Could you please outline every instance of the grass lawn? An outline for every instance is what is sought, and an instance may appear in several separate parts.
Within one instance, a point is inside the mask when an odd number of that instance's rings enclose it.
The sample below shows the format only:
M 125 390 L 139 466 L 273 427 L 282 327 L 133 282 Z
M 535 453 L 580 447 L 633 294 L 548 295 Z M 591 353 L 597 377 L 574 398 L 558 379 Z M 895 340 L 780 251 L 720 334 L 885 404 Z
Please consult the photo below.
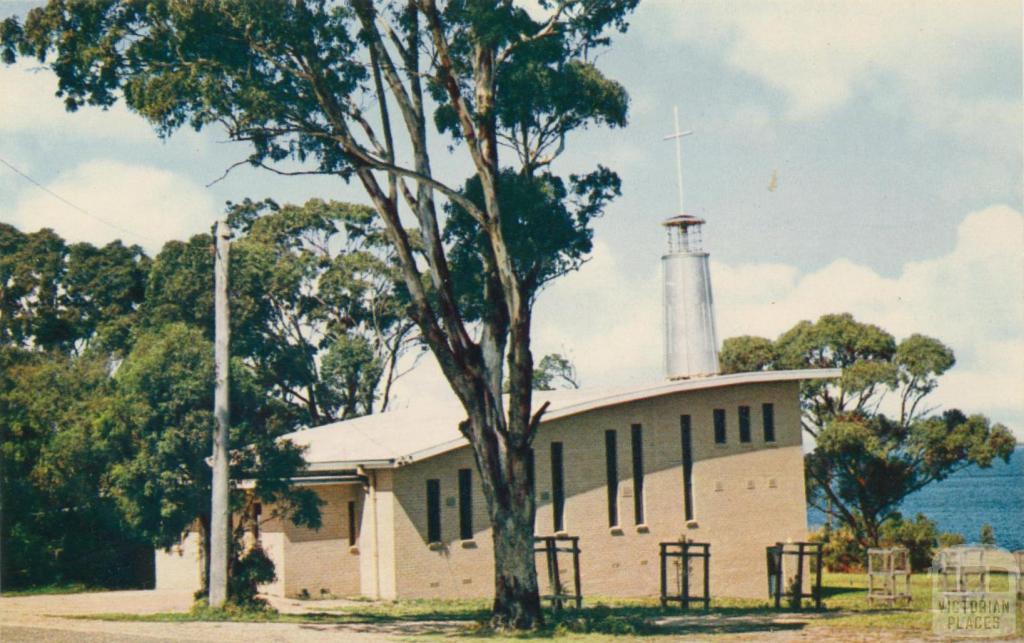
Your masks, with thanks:
M 750 636 L 783 630 L 812 632 L 816 630 L 882 638 L 926 636 L 932 634 L 931 581 L 925 573 L 914 576 L 912 584 L 913 601 L 909 607 L 868 606 L 866 598 L 866 577 L 862 574 L 825 573 L 823 577 L 824 610 L 797 612 L 771 609 L 767 600 L 714 599 L 708 614 L 698 609 L 683 611 L 677 607 L 661 608 L 656 599 L 619 599 L 585 598 L 583 610 L 568 609 L 548 617 L 548 624 L 543 630 L 522 636 L 526 638 L 545 638 L 562 635 L 591 640 L 606 640 L 613 637 L 742 634 Z M 215 611 L 200 608 L 188 613 L 164 613 L 151 615 L 101 614 L 84 617 L 110 620 L 183 622 L 188 621 L 230 621 L 377 625 L 422 624 L 418 632 L 425 636 L 454 633 L 466 639 L 497 638 L 487 628 L 488 600 L 419 601 L 369 602 L 301 614 L 237 610 Z M 1022 602 L 1017 609 L 1017 635 L 1024 635 L 1024 606 Z M 315 602 L 310 602 L 305 609 L 316 610 Z

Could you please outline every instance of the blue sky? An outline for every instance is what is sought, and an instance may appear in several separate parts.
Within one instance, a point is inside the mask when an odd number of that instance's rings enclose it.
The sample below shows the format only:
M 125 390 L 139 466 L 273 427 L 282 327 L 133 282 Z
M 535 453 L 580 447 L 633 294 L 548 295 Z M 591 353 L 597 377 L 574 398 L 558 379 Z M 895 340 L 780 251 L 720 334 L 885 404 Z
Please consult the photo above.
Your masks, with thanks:
M 953 346 L 959 359 L 934 396 L 936 404 L 983 412 L 1010 425 L 1024 440 L 1024 222 L 1022 202 L 1021 3 L 997 0 L 727 2 L 648 0 L 638 9 L 629 32 L 598 60 L 602 69 L 625 85 L 632 98 L 630 125 L 623 130 L 591 130 L 573 137 L 559 169 L 572 172 L 600 162 L 621 172 L 625 192 L 596 226 L 594 258 L 581 270 L 551 287 L 538 304 L 535 353 L 562 351 L 574 356 L 586 385 L 618 385 L 658 379 L 661 370 L 659 257 L 665 243 L 659 222 L 676 211 L 674 151 L 661 137 L 672 129 L 672 106 L 678 104 L 682 127 L 696 131 L 683 143 L 687 210 L 706 218 L 705 244 L 710 252 L 720 334 L 778 334 L 799 320 L 846 310 L 904 337 L 915 331 L 935 335 Z M 49 225 L 69 239 L 100 243 L 119 236 L 155 251 L 162 242 L 207 230 L 225 201 L 248 197 L 300 202 L 313 196 L 365 201 L 359 189 L 327 178 L 281 178 L 243 167 L 209 188 L 228 165 L 246 155 L 219 132 L 184 132 L 160 142 L 142 120 L 121 108 L 63 114 L 52 77 L 21 64 L 0 70 L 0 156 L 111 225 L 87 218 L 0 166 L 0 219 L 30 230 Z M 429 361 L 407 378 L 399 395 L 408 403 L 444 389 Z M 456 175 L 465 164 L 438 145 L 440 169 Z M 0 2 L 0 16 L 22 11 L 26 3 Z

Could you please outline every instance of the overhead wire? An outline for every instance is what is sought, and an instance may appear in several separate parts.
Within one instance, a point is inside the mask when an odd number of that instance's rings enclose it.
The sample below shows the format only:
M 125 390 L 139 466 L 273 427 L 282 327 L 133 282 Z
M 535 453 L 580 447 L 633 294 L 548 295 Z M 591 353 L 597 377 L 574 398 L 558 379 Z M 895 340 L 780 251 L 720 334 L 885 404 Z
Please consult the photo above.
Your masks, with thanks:
M 4 165 L 12 171 L 39 189 L 77 211 L 111 228 L 140 239 L 158 244 L 162 242 L 156 239 L 129 229 L 99 216 L 76 204 L 50 189 L 45 186 L 38 181 L 0 156 L 0 164 Z

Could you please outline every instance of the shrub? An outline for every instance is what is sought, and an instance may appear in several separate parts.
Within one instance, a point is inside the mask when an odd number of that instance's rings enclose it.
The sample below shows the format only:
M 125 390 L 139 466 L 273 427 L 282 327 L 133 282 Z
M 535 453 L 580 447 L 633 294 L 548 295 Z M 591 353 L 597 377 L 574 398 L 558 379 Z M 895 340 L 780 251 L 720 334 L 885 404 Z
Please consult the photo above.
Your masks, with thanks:
M 984 545 L 995 545 L 997 541 L 995 535 L 994 530 L 991 524 L 986 523 L 981 526 L 980 533 L 980 543 Z
M 228 582 L 228 590 L 229 600 L 237 605 L 249 607 L 265 605 L 265 601 L 257 597 L 258 585 L 274 582 L 276 578 L 274 563 L 266 554 L 258 544 L 250 550 L 234 563 Z
M 963 542 L 963 537 L 958 534 L 951 534 L 939 532 L 935 523 L 919 512 L 913 521 L 907 520 L 898 514 L 886 521 L 880 530 L 881 544 L 886 547 L 900 545 L 906 547 L 909 552 L 912 571 L 925 571 L 930 567 L 936 547 L 958 544 L 954 541 Z
M 965 539 L 963 535 L 955 532 L 941 532 L 938 537 L 938 548 L 946 548 L 965 544 Z
M 836 572 L 843 572 L 858 571 L 864 568 L 864 554 L 850 528 L 842 526 L 827 532 L 824 527 L 811 535 L 810 540 L 823 543 L 823 564 L 826 570 Z
M 914 520 L 904 519 L 901 515 L 897 514 L 885 522 L 880 529 L 880 547 L 904 546 L 908 549 L 912 571 L 926 571 L 930 566 L 936 548 L 951 546 L 964 543 L 963 536 L 955 533 L 939 532 L 935 522 L 918 513 Z M 866 551 L 861 548 L 851 529 L 845 525 L 827 532 L 823 528 L 811 535 L 811 541 L 823 542 L 823 563 L 826 569 L 837 572 L 851 572 L 864 570 L 866 566 Z

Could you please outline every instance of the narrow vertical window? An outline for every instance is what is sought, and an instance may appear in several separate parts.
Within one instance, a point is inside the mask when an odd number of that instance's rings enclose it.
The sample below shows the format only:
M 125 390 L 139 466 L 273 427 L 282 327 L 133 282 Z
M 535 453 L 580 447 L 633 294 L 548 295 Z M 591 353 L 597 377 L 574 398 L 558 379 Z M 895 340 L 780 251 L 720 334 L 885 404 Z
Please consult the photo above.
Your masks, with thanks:
M 644 513 L 643 488 L 644 482 L 643 459 L 642 436 L 642 427 L 638 423 L 631 426 L 631 440 L 634 492 L 634 514 L 635 524 L 640 525 L 644 524 Z
M 473 539 L 472 483 L 472 469 L 465 468 L 459 470 L 458 480 L 459 484 L 459 507 L 460 529 L 460 539 L 465 540 Z
M 356 503 L 353 501 L 348 501 L 347 505 L 348 517 L 348 538 L 350 546 L 355 546 L 357 537 L 356 520 L 357 520 L 356 511 Z
M 680 420 L 681 434 L 682 464 L 684 488 L 684 513 L 686 521 L 693 520 L 693 514 L 692 471 L 693 466 L 691 420 L 691 415 L 681 415 Z
M 535 492 L 535 453 L 532 447 L 528 449 L 526 457 L 526 463 L 527 479 L 531 492 Z
M 441 501 L 440 480 L 436 479 L 429 479 L 426 481 L 427 493 L 427 540 L 432 543 L 441 541 Z
M 740 442 L 745 443 L 751 442 L 751 429 L 750 406 L 739 406 L 738 410 L 739 426 L 739 438 Z
M 560 442 L 551 442 L 551 476 L 554 531 L 559 532 L 564 531 L 564 505 L 565 501 L 564 484 L 563 457 L 563 444 Z
M 724 409 L 714 409 L 713 413 L 714 423 L 714 435 L 715 443 L 720 444 L 726 444 L 726 414 Z
M 774 407 L 772 403 L 762 403 L 763 424 L 764 442 L 775 442 L 775 436 Z
M 610 528 L 618 526 L 618 487 L 617 436 L 615 430 L 606 430 L 605 435 L 606 461 L 607 494 L 608 506 L 608 519 Z

